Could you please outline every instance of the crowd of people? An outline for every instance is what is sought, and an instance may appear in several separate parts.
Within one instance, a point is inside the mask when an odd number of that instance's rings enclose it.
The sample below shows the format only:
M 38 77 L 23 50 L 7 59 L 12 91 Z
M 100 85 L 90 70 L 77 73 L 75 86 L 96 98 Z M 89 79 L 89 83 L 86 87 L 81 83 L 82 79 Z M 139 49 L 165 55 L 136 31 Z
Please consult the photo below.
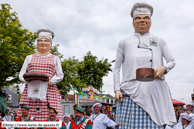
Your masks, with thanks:
M 177 123 L 173 128 L 169 126 L 165 126 L 167 127 L 164 129 L 194 129 L 194 103 L 192 102 L 190 102 L 186 104 L 186 111 L 180 114 L 180 116 Z
M 101 103 L 97 103 L 92 106 L 91 111 L 92 109 L 93 114 L 89 116 L 85 114 L 84 115 L 85 111 L 84 108 L 80 107 L 74 106 L 74 114 L 72 114 L 66 113 L 63 117 L 62 119 L 57 118 L 58 113 L 56 109 L 47 105 L 48 111 L 48 118 L 43 121 L 46 122 L 62 122 L 62 126 L 61 129 L 93 129 L 114 129 L 120 126 L 120 125 L 121 124 L 113 122 L 115 121 L 114 114 L 112 117 L 108 114 L 105 114 L 101 113 L 101 109 L 102 105 Z M 10 121 L 14 122 L 30 122 L 37 121 L 35 117 L 29 115 L 30 108 L 26 105 L 22 104 L 20 105 L 22 114 L 21 116 L 17 116 L 17 111 L 11 112 L 11 108 L 7 108 L 7 114 L 2 115 L 4 114 L 1 110 L 0 112 L 0 122 L 6 122 Z M 172 127 L 173 126 L 166 126 L 165 129 L 194 129 L 194 103 L 190 102 L 186 104 L 186 111 L 183 113 L 181 113 L 177 124 Z M 0 124 L 0 129 L 2 128 L 5 129 Z M 48 129 L 51 127 L 46 127 L 43 129 Z M 15 128 L 18 129 L 25 129 L 23 128 Z M 51 128 L 55 129 L 55 127 Z M 8 128 L 6 129 L 10 129 L 12 128 Z
M 65 114 L 62 119 L 59 119 L 57 116 L 58 112 L 55 108 L 51 107 L 50 107 L 49 103 L 47 106 L 48 110 L 48 114 L 47 119 L 41 122 L 62 122 L 62 127 L 59 128 L 62 129 L 93 129 L 91 128 L 98 129 L 114 129 L 120 125 L 119 123 L 117 124 L 107 116 L 107 114 L 100 113 L 102 105 L 101 103 L 97 103 L 92 106 L 92 108 L 93 114 L 90 116 L 84 115 L 85 110 L 81 107 L 74 106 L 74 114 L 71 115 L 68 113 Z M 7 108 L 8 112 L 4 117 L 1 117 L 1 122 L 10 122 L 8 121 L 17 122 L 38 122 L 35 117 L 31 116 L 29 113 L 30 109 L 27 105 L 23 104 L 20 105 L 22 115 L 17 117 L 17 112 L 14 113 L 12 117 L 11 109 L 9 108 Z M 44 129 L 48 129 L 51 127 L 44 127 Z M 21 127 L 22 128 L 19 127 L 19 129 L 25 129 Z M 2 112 L 0 112 L 0 115 L 2 115 Z M 55 129 L 55 127 L 51 128 L 54 129 Z M 4 128 L 2 127 L 0 126 L 0 128 Z M 16 129 L 18 129 L 17 126 Z

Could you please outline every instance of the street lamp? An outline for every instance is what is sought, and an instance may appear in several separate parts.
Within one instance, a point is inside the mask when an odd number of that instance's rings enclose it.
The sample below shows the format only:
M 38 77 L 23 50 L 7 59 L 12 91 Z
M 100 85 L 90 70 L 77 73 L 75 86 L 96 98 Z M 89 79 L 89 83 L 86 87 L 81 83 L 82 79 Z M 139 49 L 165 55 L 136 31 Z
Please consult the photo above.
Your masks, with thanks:
M 114 60 L 109 63 L 112 63 L 116 61 L 117 60 Z
M 191 95 L 191 99 L 194 104 L 194 90 L 193 88 L 193 93 Z

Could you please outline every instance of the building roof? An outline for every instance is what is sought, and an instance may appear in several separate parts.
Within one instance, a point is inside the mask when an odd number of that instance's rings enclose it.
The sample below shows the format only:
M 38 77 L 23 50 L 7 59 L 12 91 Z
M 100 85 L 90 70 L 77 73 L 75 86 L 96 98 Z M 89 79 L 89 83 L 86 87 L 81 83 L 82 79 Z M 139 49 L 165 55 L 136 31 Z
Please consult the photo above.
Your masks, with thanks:
M 108 97 L 110 98 L 108 99 L 115 99 L 115 97 L 113 97 L 113 96 L 109 94 L 104 94 Z
M 74 95 L 72 94 L 67 94 L 64 96 L 66 101 L 74 101 Z
M 7 91 L 6 92 L 6 94 L 7 94 L 12 97 L 9 99 L 11 99 L 11 103 L 7 103 L 7 106 L 18 107 L 19 105 L 18 101 L 18 97 L 16 93 L 13 92 L 6 87 L 4 86 L 3 90 Z

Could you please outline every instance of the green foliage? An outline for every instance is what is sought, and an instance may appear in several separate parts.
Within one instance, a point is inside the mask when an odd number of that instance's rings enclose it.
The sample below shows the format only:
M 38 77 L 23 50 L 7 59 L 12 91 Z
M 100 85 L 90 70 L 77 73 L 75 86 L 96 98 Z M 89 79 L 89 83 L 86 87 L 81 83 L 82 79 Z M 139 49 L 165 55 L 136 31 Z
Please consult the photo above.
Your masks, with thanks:
M 36 38 L 36 34 L 31 32 L 26 29 L 23 29 L 16 12 L 11 12 L 11 8 L 9 4 L 1 4 L 0 15 L 0 72 L 1 70 L 0 79 L 0 90 L 5 86 L 11 85 L 15 83 L 19 83 L 18 75 L 26 56 L 31 54 L 34 53 L 34 46 L 33 42 L 34 42 Z
M 83 69 L 84 67 L 84 66 L 83 62 L 79 62 L 79 60 L 74 57 L 71 58 L 65 59 L 61 62 L 62 68 L 64 75 L 64 76 L 63 80 L 59 83 L 57 83 L 57 86 L 60 91 L 61 89 L 61 94 L 67 94 L 67 92 L 68 92 L 73 88 L 81 89 L 82 88 L 87 87 L 89 86 L 84 83 L 80 81 L 80 76 L 78 75 L 78 71 L 79 69 Z
M 103 77 L 108 75 L 109 71 L 113 71 L 111 69 L 111 65 L 112 64 L 108 63 L 108 59 L 97 60 L 99 59 L 97 57 L 92 55 L 90 51 L 89 51 L 85 57 L 84 55 L 84 61 L 80 62 L 83 63 L 84 63 L 84 68 L 80 68 L 78 72 L 78 73 L 80 77 L 81 82 L 82 82 L 90 86 L 92 86 L 97 89 L 100 90 L 100 89 L 103 85 Z
M 58 50 L 59 44 L 55 44 L 57 45 L 52 46 L 50 52 L 52 54 L 58 56 L 61 60 L 63 58 L 63 54 L 61 54 Z
M 21 96 L 23 94 L 19 94 L 17 95 L 18 97 L 18 102 L 20 102 Z

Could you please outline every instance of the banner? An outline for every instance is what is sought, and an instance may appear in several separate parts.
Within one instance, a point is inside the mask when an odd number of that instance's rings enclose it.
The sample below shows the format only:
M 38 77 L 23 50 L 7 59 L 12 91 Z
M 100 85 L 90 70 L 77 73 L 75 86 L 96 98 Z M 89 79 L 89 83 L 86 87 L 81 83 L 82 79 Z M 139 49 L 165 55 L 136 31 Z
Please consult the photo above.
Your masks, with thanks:
M 98 91 L 98 90 L 91 86 L 92 87 L 86 88 L 84 88 L 80 91 L 79 91 L 75 88 L 73 89 L 74 95 L 74 100 L 75 104 L 77 104 L 79 100 L 85 100 L 92 101 L 103 102 L 103 99 L 108 99 L 110 98 L 104 95 L 99 93 L 101 92 Z

